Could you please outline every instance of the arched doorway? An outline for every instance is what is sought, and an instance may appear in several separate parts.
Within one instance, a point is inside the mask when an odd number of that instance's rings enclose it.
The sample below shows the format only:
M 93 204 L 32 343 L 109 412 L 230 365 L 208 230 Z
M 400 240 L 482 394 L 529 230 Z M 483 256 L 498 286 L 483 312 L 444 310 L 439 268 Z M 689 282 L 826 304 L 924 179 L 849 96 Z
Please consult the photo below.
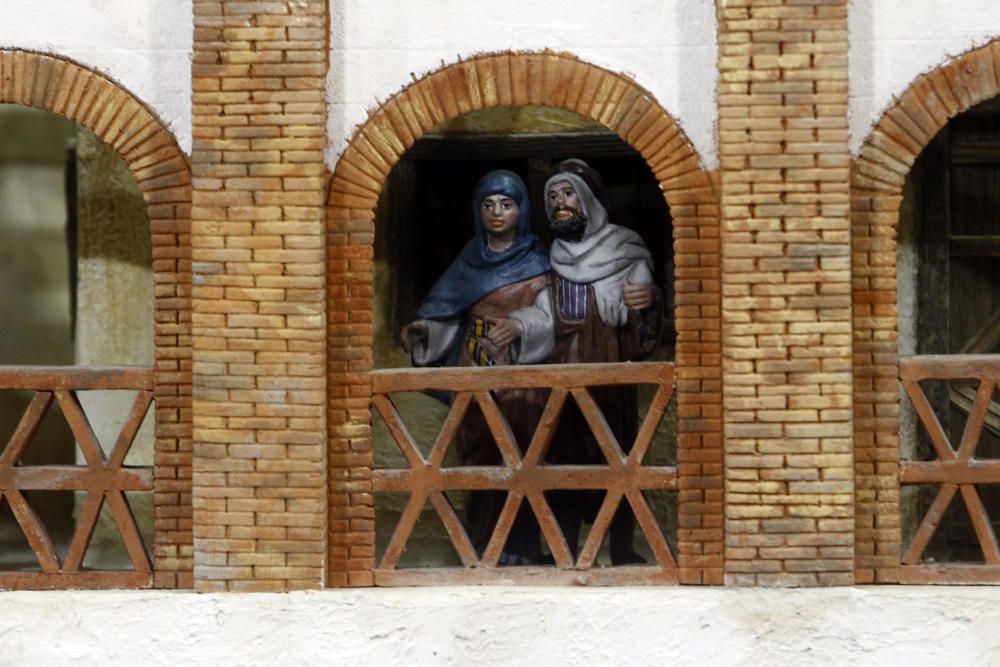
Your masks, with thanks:
M 995 122 L 989 104 L 970 111 L 999 93 L 995 67 L 997 42 L 965 54 L 918 79 L 881 118 L 855 161 L 852 180 L 852 213 L 855 410 L 855 458 L 857 491 L 856 574 L 857 582 L 995 582 L 1000 558 L 987 504 L 1000 477 L 979 459 L 991 458 L 989 428 L 981 428 L 991 413 L 991 388 L 1000 374 L 1000 366 L 987 341 L 997 280 L 989 254 L 996 223 L 987 209 L 996 198 L 988 146 Z M 947 533 L 977 542 L 982 556 L 977 563 L 941 564 L 936 558 L 950 558 L 963 548 L 947 544 Z M 960 505 L 967 508 L 967 522 L 954 521 Z
M 330 516 L 329 584 L 336 585 L 372 585 L 374 566 L 374 511 L 372 503 L 372 448 L 369 405 L 372 396 L 373 338 L 371 297 L 374 283 L 374 228 L 379 196 L 393 166 L 426 132 L 464 114 L 486 108 L 532 105 L 565 109 L 609 128 L 641 155 L 665 194 L 673 219 L 678 377 L 678 487 L 682 492 L 679 579 L 692 583 L 721 583 L 721 393 L 719 361 L 719 313 L 718 208 L 714 184 L 678 126 L 648 94 L 628 79 L 560 53 L 486 55 L 447 67 L 413 84 L 382 106 L 358 132 L 340 160 L 331 183 L 328 213 L 328 308 Z
M 94 146 L 108 146 L 108 159 L 123 160 L 139 192 L 149 223 L 147 249 L 151 255 L 152 357 L 147 368 L 119 369 L 108 367 L 84 370 L 44 365 L 30 368 L 4 367 L 3 389 L 35 391 L 34 397 L 5 453 L 6 492 L 41 566 L 41 573 L 11 578 L 10 587 L 191 586 L 190 411 L 190 172 L 188 162 L 168 130 L 141 102 L 101 75 L 62 58 L 32 52 L 5 50 L 0 52 L 4 83 L 0 90 L 0 103 L 17 104 L 54 114 L 84 127 Z M 124 536 L 133 569 L 121 576 L 90 573 L 81 567 L 89 536 L 86 529 L 77 529 L 67 555 L 54 552 L 44 530 L 24 501 L 22 491 L 39 485 L 48 490 L 85 490 L 89 493 L 78 518 L 78 526 L 88 526 L 100 510 L 102 497 L 132 537 Z M 130 390 L 155 401 L 155 463 L 146 474 L 121 468 L 125 446 L 115 449 L 115 440 L 104 445 L 103 456 L 90 434 L 94 429 L 76 392 L 99 390 Z M 87 464 L 78 470 L 32 472 L 17 464 L 23 449 L 29 445 L 36 422 L 54 400 L 66 415 Z M 129 521 L 125 490 L 152 490 L 156 529 L 151 555 L 144 554 Z M 117 490 L 91 487 L 87 471 L 98 465 L 115 471 Z M 128 441 L 141 422 L 142 401 L 135 399 L 121 437 Z

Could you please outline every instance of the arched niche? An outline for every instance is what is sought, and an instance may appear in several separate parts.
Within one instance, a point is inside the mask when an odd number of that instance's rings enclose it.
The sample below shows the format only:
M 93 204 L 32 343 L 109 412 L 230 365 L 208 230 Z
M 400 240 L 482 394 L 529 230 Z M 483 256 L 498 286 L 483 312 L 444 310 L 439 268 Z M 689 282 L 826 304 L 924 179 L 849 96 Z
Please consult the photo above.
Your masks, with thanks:
M 120 154 L 142 193 L 150 222 L 154 287 L 155 417 L 155 464 L 154 501 L 156 521 L 154 552 L 155 585 L 165 587 L 192 587 L 191 480 L 191 298 L 190 227 L 191 181 L 189 161 L 168 129 L 142 101 L 100 73 L 62 57 L 20 50 L 0 50 L 0 103 L 13 103 L 51 112 L 77 123 Z
M 374 287 L 375 221 L 380 193 L 393 166 L 427 132 L 465 114 L 488 108 L 532 105 L 569 110 L 614 132 L 644 159 L 664 194 L 673 222 L 678 374 L 678 465 L 682 472 L 680 514 L 680 579 L 686 583 L 721 583 L 722 485 L 718 198 L 713 174 L 707 171 L 677 122 L 644 90 L 627 76 L 602 69 L 566 54 L 545 52 L 487 54 L 447 66 L 418 80 L 380 106 L 357 131 L 338 162 L 331 180 L 328 202 L 328 408 L 330 492 L 328 583 L 335 586 L 371 585 L 374 553 L 374 514 L 370 481 L 372 458 L 369 404 L 371 391 L 368 374 L 374 366 L 372 294 Z
M 996 41 L 957 57 L 914 81 L 881 117 L 865 141 L 852 168 L 852 291 L 854 358 L 854 403 L 856 510 L 856 583 L 893 583 L 899 581 L 902 540 L 900 512 L 900 393 L 899 389 L 900 307 L 910 307 L 901 301 L 897 283 L 897 235 L 907 178 L 916 161 L 951 119 L 1000 93 L 1000 42 Z

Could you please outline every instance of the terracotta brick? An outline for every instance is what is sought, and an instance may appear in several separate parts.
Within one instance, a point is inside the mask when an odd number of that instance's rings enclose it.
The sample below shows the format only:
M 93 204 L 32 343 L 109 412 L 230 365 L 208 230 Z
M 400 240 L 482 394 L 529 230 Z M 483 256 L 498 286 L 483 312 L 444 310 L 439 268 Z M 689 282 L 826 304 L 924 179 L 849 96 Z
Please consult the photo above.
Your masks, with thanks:
M 221 565 L 197 570 L 198 590 L 280 591 L 319 587 L 323 583 L 322 561 L 296 559 L 296 555 L 321 553 L 325 548 L 323 513 L 290 511 L 289 504 L 306 497 L 321 498 L 325 490 L 323 390 L 325 386 L 322 343 L 325 324 L 322 310 L 324 258 L 317 241 L 322 231 L 324 191 L 323 162 L 325 57 L 302 57 L 305 53 L 326 54 L 324 4 L 314 0 L 288 5 L 277 3 L 228 3 L 224 17 L 215 2 L 195 1 L 194 132 L 194 268 L 200 277 L 193 290 L 196 350 L 194 362 L 195 516 L 199 563 L 209 559 Z
M 852 572 L 851 559 L 827 559 L 818 550 L 793 544 L 793 540 L 824 535 L 837 525 L 822 523 L 850 512 L 853 487 L 849 457 L 826 459 L 820 453 L 831 441 L 850 435 L 852 415 L 850 410 L 851 374 L 849 239 L 847 123 L 847 74 L 846 1 L 823 4 L 746 0 L 729 20 L 720 21 L 720 44 L 729 44 L 731 56 L 720 57 L 719 99 L 722 225 L 722 357 L 725 433 L 727 581 L 735 585 L 821 585 L 832 583 L 818 574 Z M 749 547 L 767 537 L 768 550 Z M 840 336 L 822 342 L 823 334 Z

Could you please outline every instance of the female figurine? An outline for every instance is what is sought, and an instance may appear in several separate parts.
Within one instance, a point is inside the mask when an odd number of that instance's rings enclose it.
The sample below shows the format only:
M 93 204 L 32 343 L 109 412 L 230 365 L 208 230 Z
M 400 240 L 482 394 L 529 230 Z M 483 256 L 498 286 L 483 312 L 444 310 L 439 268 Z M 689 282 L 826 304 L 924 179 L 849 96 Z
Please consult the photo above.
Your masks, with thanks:
M 475 187 L 473 202 L 474 235 L 431 290 L 417 312 L 418 319 L 402 328 L 401 341 L 414 365 L 497 366 L 546 362 L 554 344 L 548 254 L 531 230 L 529 196 L 521 177 L 511 171 L 500 170 L 487 173 Z M 546 391 L 534 389 L 507 389 L 494 391 L 494 398 L 506 418 L 522 452 L 529 443 L 544 406 Z M 461 464 L 472 466 L 501 464 L 499 450 L 491 444 L 490 432 L 480 411 L 468 412 L 456 437 Z M 467 493 L 465 513 L 471 540 L 480 553 L 486 548 L 504 502 L 503 491 Z M 499 563 L 510 565 L 538 563 L 542 561 L 538 525 L 526 506 L 522 505 Z

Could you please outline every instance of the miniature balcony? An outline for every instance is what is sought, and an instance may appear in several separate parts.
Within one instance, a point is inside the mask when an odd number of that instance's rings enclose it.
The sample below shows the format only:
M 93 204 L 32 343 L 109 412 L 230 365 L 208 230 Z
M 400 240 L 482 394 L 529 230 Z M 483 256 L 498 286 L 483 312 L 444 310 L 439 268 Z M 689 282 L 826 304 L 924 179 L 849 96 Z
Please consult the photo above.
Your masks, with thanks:
M 408 492 L 408 498 L 375 567 L 375 585 L 405 585 L 471 583 L 604 584 L 677 583 L 676 560 L 645 492 L 677 489 L 676 466 L 644 464 L 674 393 L 675 367 L 671 362 L 387 370 L 372 372 L 373 408 L 407 462 L 408 468 L 377 468 L 372 472 L 376 500 L 388 493 Z M 647 385 L 655 388 L 633 443 L 618 442 L 590 391 L 597 386 Z M 607 462 L 603 465 L 553 465 L 545 462 L 562 413 L 570 400 L 576 403 Z M 401 566 L 401 561 L 428 500 L 462 563 L 456 567 Z M 422 451 L 393 400 L 401 392 L 449 392 L 453 397 L 446 417 L 432 445 Z M 642 535 L 648 543 L 652 564 L 599 567 L 597 558 L 619 505 L 630 507 Z M 473 404 L 478 406 L 502 457 L 502 465 L 444 465 L 457 432 Z M 599 490 L 605 492 L 591 529 L 575 550 L 567 541 L 546 492 Z M 521 504 L 529 506 L 551 555 L 552 565 L 503 566 L 498 563 Z M 549 394 L 530 443 L 516 443 L 511 427 L 493 397 L 497 389 L 543 389 Z M 460 517 L 454 492 L 506 491 L 506 497 L 487 545 L 479 550 L 474 546 L 468 531 L 469 516 Z
M 33 391 L 33 397 L 0 456 L 0 497 L 7 502 L 31 553 L 9 549 L 3 554 L 4 568 L 0 573 L 0 589 L 75 588 L 147 588 L 153 585 L 153 566 L 128 495 L 132 492 L 152 492 L 154 481 L 153 467 L 124 465 L 136 436 L 153 402 L 154 370 L 142 367 L 0 366 L 0 392 Z M 46 415 L 55 404 L 71 431 L 84 463 L 76 465 L 34 465 L 23 462 Z M 92 391 L 113 392 L 134 392 L 135 397 L 115 441 L 100 443 L 79 394 Z M 89 566 L 86 559 L 103 506 L 107 508 L 127 553 L 127 567 L 117 563 L 108 570 Z M 63 536 L 51 531 L 41 519 L 35 502 L 38 492 L 72 492 L 76 498 L 76 510 L 72 512 L 73 531 Z
M 994 526 L 998 522 L 1000 471 L 997 446 L 1000 441 L 1000 406 L 996 392 L 1000 374 L 1000 355 L 928 355 L 900 358 L 900 380 L 919 421 L 915 442 L 902 443 L 918 460 L 900 460 L 899 478 L 903 493 L 904 533 L 913 533 L 904 540 L 900 581 L 906 583 L 1000 583 L 1000 554 Z

